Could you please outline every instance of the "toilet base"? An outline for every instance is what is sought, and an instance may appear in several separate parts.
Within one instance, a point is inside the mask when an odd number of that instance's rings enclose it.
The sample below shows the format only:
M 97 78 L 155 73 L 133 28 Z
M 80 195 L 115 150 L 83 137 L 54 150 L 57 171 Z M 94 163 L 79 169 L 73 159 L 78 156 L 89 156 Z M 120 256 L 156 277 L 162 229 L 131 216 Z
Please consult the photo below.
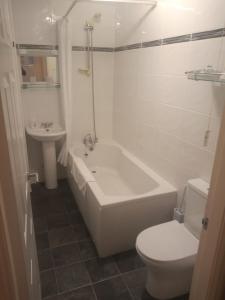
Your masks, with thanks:
M 151 264 L 151 269 L 148 268 L 147 274 L 146 289 L 148 293 L 152 296 L 157 299 L 168 299 L 177 297 L 188 293 L 190 289 L 191 285 L 192 276 L 193 270 L 193 265 L 185 266 L 185 268 L 179 268 L 177 269 L 172 267 L 172 268 L 157 270 L 153 270 L 155 269 Z

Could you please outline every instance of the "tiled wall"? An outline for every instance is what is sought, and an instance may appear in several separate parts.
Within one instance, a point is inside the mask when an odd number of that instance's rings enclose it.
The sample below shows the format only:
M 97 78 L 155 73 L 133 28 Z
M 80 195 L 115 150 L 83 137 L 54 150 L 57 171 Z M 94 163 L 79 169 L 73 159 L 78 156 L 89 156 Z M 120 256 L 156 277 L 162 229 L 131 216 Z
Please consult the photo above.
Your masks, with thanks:
M 115 28 L 114 24 L 115 20 L 115 8 L 112 6 L 99 3 L 80 3 L 72 10 L 70 17 L 73 29 L 72 44 L 75 46 L 87 46 L 87 38 L 84 26 L 87 21 L 94 25 L 93 38 L 93 46 L 99 50 L 94 52 L 94 73 L 96 121 L 97 138 L 112 138 L 112 132 L 113 105 L 114 73 L 114 54 L 112 51 L 115 45 Z M 73 47 L 73 93 L 74 97 L 73 114 L 74 118 L 73 125 L 73 132 L 74 140 L 81 142 L 85 134 L 92 132 L 93 125 L 92 110 L 91 77 L 88 77 L 79 73 L 78 68 L 86 68 L 87 63 L 86 62 L 87 59 L 86 52 L 82 51 L 77 51 L 79 47 Z M 101 14 L 100 20 L 96 22 L 94 19 L 94 14 Z
M 225 4 L 223 0 L 162 0 L 158 0 L 157 6 L 153 9 L 145 5 L 122 5 L 116 8 L 117 33 L 116 36 L 116 46 L 121 46 L 136 43 L 165 38 L 198 32 L 217 29 L 223 27 L 225 22 L 224 17 Z
M 145 162 L 158 173 L 179 189 L 179 197 L 181 197 L 184 185 L 189 178 L 200 177 L 209 181 L 211 174 L 221 117 L 225 101 L 225 86 L 204 82 L 196 82 L 187 79 L 184 73 L 189 70 L 204 68 L 209 64 L 219 69 L 224 69 L 223 56 L 225 49 L 225 38 L 214 38 L 202 40 L 171 44 L 116 52 L 115 57 L 115 91 L 114 114 L 114 138 Z M 160 1 L 171 5 L 166 16 L 163 5 L 156 7 L 153 15 L 149 14 L 144 23 L 150 25 L 143 28 L 143 22 L 138 23 L 134 31 L 125 42 L 124 37 L 127 28 L 126 24 L 120 24 L 117 46 L 132 44 L 197 32 L 210 29 L 223 28 L 225 19 L 220 13 L 220 9 L 225 9 L 225 4 L 220 1 L 211 1 L 207 0 L 208 7 L 201 1 L 175 1 Z M 210 134 L 207 146 L 204 146 L 204 137 L 209 125 Z M 180 8 L 185 8 L 185 2 L 189 8 L 185 11 Z M 128 15 L 126 22 L 131 22 Z M 158 21 L 156 15 L 161 16 Z M 212 10 L 216 11 L 214 16 Z
M 110 138 L 113 126 L 114 138 L 118 141 L 182 191 L 185 183 L 189 178 L 198 177 L 209 180 L 212 166 L 224 100 L 225 89 L 215 84 L 189 81 L 183 73 L 188 70 L 203 68 L 210 64 L 219 69 L 224 69 L 225 65 L 224 61 L 225 45 L 223 38 L 216 37 L 217 31 L 214 37 L 196 41 L 199 32 L 224 28 L 225 24 L 224 12 L 225 4 L 223 0 L 214 1 L 210 0 L 159 0 L 157 7 L 153 9 L 147 6 L 79 3 L 72 12 L 73 34 L 73 75 L 74 100 L 73 113 L 74 119 L 73 128 L 74 140 L 80 140 L 92 127 L 92 119 L 90 87 L 90 79 L 80 74 L 77 69 L 85 67 L 85 51 L 80 51 L 87 41 L 83 27 L 86 20 L 91 20 L 95 13 L 102 13 L 101 22 L 95 24 L 94 39 L 94 47 L 107 47 L 103 52 L 95 51 L 94 56 L 97 134 L 101 138 Z M 14 8 L 17 43 L 34 44 L 57 44 L 55 23 L 49 23 L 49 15 L 56 19 L 64 13 L 72 2 L 57 0 L 20 0 L 13 0 Z M 36 107 L 42 115 L 42 107 L 49 107 L 54 117 L 60 116 L 60 100 L 58 95 L 46 91 L 46 97 L 41 96 L 46 105 Z M 38 101 L 27 90 L 24 94 L 27 120 L 31 116 Z M 207 147 L 204 146 L 204 137 L 209 125 L 211 130 Z M 180 35 L 184 35 L 185 42 L 180 42 Z M 116 47 L 116 52 L 109 52 Z M 220 31 L 220 36 L 225 34 Z M 131 50 L 127 50 L 128 44 Z
M 96 127 L 97 137 L 100 138 L 108 139 L 112 138 L 112 130 L 113 108 L 114 84 L 113 86 L 114 78 L 114 53 L 100 52 L 94 52 L 94 61 L 95 95 Z M 73 85 L 74 104 L 73 107 L 73 136 L 75 141 L 81 142 L 84 136 L 88 133 L 92 132 L 93 122 L 91 84 L 91 78 L 81 74 L 78 71 L 79 68 L 84 68 L 85 64 L 85 52 L 77 51 L 73 51 L 73 79 L 76 84 Z

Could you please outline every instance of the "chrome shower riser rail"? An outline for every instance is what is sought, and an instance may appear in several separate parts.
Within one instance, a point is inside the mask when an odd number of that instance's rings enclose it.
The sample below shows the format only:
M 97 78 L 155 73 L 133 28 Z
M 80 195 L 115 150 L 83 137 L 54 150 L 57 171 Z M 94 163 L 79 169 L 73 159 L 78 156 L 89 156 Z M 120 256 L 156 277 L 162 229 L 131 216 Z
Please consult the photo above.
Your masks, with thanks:
M 71 5 L 64 16 L 65 19 L 70 13 L 74 7 L 77 3 L 87 2 L 92 3 L 98 2 L 105 3 L 125 4 L 141 4 L 148 5 L 154 7 L 157 5 L 158 1 L 159 0 L 75 0 Z
M 94 75 L 94 60 L 93 51 L 94 50 L 91 50 L 91 77 L 92 97 L 92 105 L 93 123 L 93 127 L 94 139 L 94 143 L 97 143 L 98 141 L 96 129 L 96 119 L 95 102 L 95 87 L 94 82 L 95 84 Z M 91 30 L 90 32 L 90 42 L 91 48 L 93 49 L 93 32 Z

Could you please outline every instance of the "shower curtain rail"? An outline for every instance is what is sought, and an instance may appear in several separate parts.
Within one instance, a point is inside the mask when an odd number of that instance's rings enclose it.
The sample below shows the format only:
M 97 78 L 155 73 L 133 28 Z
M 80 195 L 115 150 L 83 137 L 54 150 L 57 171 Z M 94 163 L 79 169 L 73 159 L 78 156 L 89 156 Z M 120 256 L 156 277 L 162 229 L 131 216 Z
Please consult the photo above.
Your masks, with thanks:
M 121 3 L 128 4 L 142 4 L 149 5 L 153 7 L 155 7 L 157 4 L 158 0 L 75 0 L 71 5 L 64 16 L 65 19 L 70 13 L 74 7 L 77 3 L 87 2 L 92 3 L 98 2 L 107 3 L 114 3 L 123 4 Z

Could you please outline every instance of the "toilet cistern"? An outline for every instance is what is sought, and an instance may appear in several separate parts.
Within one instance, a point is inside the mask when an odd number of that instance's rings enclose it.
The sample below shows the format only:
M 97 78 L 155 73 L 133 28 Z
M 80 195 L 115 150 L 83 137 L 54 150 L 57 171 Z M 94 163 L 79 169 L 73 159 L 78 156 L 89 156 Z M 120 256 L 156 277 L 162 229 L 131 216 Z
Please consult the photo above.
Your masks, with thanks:
M 53 189 L 57 188 L 57 168 L 55 142 L 62 138 L 66 135 L 66 131 L 64 130 L 58 125 L 52 122 L 43 122 L 39 124 L 32 124 L 26 127 L 26 131 L 29 136 L 38 141 L 42 142 L 42 148 L 44 164 L 45 184 L 47 189 Z

